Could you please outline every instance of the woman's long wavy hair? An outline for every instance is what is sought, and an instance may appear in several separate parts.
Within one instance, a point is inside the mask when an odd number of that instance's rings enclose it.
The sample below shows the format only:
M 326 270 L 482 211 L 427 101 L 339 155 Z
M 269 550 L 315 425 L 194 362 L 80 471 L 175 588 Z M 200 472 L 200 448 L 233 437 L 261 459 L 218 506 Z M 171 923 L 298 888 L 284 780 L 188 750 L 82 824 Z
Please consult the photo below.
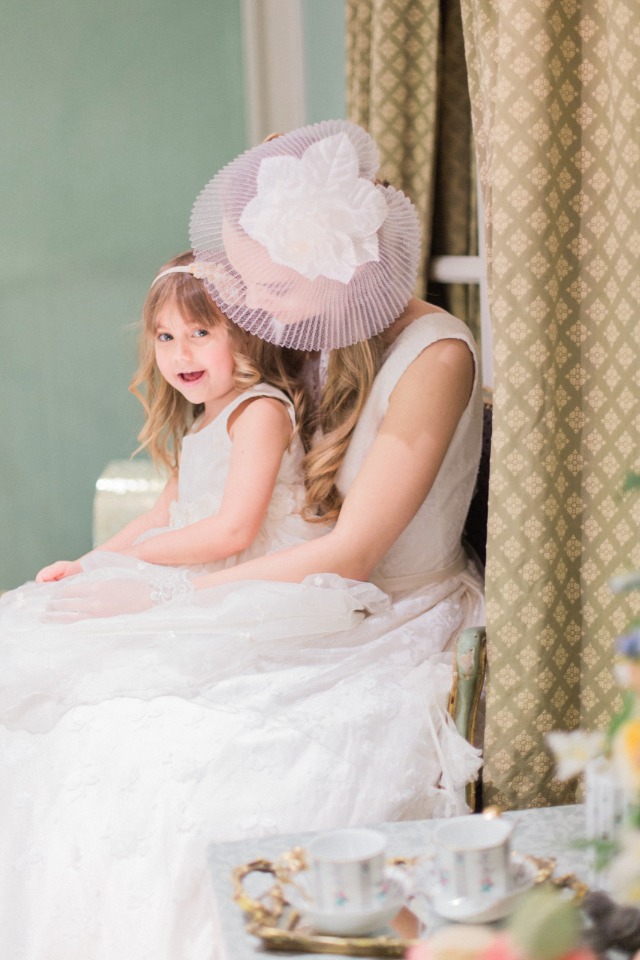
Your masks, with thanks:
M 222 324 L 228 328 L 234 364 L 234 386 L 241 392 L 260 382 L 266 382 L 284 391 L 294 404 L 297 427 L 305 442 L 308 419 L 308 407 L 306 394 L 300 377 L 303 355 L 270 344 L 244 331 L 228 320 L 205 290 L 203 282 L 188 273 L 173 273 L 155 282 L 148 293 L 143 309 L 142 326 L 139 344 L 139 366 L 132 379 L 129 389 L 142 403 L 146 416 L 146 421 L 138 437 L 140 445 L 137 451 L 147 450 L 153 459 L 175 471 L 178 466 L 183 437 L 203 409 L 203 405 L 192 404 L 163 378 L 158 369 L 155 358 L 155 339 L 159 313 L 168 305 L 174 305 L 187 323 L 203 329 L 211 329 Z M 170 260 L 160 271 L 176 266 L 187 265 L 193 261 L 193 253 L 186 252 Z
M 381 364 L 388 339 L 385 331 L 369 340 L 330 352 L 326 379 L 317 416 L 317 425 L 320 435 L 304 458 L 307 489 L 307 519 L 317 522 L 334 522 L 338 515 L 342 504 L 342 498 L 336 484 L 336 478 L 345 456 L 354 430 Z

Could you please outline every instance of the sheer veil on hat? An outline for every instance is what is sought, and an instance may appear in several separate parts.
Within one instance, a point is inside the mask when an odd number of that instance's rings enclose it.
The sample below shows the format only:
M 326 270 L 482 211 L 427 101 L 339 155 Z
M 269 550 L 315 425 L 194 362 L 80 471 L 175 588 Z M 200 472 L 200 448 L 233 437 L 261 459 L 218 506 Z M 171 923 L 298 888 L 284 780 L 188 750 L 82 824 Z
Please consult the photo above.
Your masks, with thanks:
M 374 182 L 379 163 L 377 147 L 367 132 L 351 122 L 340 120 L 317 123 L 288 133 L 246 151 L 222 169 L 205 187 L 194 204 L 190 224 L 190 237 L 198 272 L 211 296 L 230 319 L 248 331 L 268 341 L 299 350 L 334 349 L 367 339 L 385 329 L 403 310 L 411 296 L 416 275 L 420 250 L 418 217 L 410 200 L 401 191 Z

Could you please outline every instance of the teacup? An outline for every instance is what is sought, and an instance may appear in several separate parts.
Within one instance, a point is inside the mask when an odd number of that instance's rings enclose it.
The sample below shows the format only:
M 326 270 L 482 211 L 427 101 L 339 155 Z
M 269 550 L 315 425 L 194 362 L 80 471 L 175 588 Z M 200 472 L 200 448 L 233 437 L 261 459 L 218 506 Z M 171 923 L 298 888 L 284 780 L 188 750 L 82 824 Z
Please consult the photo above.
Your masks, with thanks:
M 383 898 L 386 891 L 385 863 L 386 838 L 382 833 L 364 828 L 346 828 L 321 834 L 310 841 L 307 847 L 309 863 L 309 888 L 316 908 L 326 911 L 350 911 L 371 909 Z
M 463 901 L 478 907 L 490 900 L 495 900 L 509 893 L 512 885 L 512 866 L 510 844 L 514 823 L 500 817 L 489 818 L 480 814 L 473 814 L 452 819 L 440 825 L 434 833 L 436 860 L 436 910 L 438 900 L 446 902 Z

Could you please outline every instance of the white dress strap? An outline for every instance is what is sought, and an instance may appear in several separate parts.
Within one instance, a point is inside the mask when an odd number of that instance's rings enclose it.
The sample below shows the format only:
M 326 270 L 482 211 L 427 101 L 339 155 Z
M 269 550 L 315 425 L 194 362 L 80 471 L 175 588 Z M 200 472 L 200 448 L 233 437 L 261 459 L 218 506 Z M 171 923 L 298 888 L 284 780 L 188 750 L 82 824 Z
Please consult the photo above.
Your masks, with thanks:
M 411 362 L 417 358 L 424 350 L 433 344 L 444 339 L 459 339 L 466 343 L 474 359 L 474 391 L 478 377 L 478 365 L 476 347 L 470 330 L 461 320 L 446 312 L 435 311 L 418 317 L 398 335 L 391 345 L 383 362 L 380 379 L 384 384 L 384 391 L 386 401 Z
M 296 426 L 294 405 L 290 398 L 281 390 L 267 383 L 261 382 L 244 391 L 232 400 L 228 404 L 221 413 L 222 418 L 227 422 L 232 413 L 240 406 L 249 399 L 253 399 L 263 397 L 268 397 L 276 399 L 280 401 L 285 405 L 291 422 L 292 428 Z

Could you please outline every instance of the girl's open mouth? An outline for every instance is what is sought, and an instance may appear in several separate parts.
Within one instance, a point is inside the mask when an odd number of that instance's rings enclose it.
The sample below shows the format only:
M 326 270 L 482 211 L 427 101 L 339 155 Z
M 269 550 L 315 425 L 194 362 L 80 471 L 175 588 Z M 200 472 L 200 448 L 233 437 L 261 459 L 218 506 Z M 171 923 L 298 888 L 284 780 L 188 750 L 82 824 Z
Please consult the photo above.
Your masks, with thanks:
M 184 382 L 189 383 L 194 383 L 199 381 L 204 375 L 204 371 L 200 370 L 202 371 L 187 372 L 179 374 L 179 378 Z

